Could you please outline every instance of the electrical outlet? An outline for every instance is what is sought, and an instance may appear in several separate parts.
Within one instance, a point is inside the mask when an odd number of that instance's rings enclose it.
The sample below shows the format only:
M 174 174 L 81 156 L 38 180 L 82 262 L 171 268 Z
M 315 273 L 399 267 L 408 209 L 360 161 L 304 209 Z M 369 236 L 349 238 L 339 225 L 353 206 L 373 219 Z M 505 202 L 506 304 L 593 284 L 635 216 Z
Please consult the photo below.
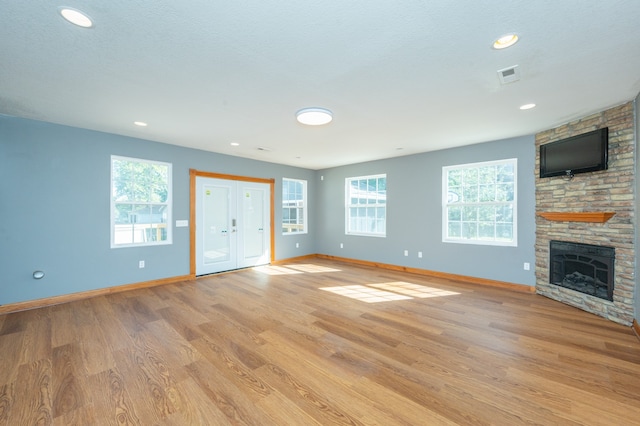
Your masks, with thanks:
M 340 247 L 341 249 L 345 247 L 344 246 L 343 243 L 340 243 Z
M 296 243 L 296 248 L 299 248 L 299 243 Z
M 418 253 L 418 258 L 422 258 L 423 256 L 423 254 L 420 250 Z
M 526 262 L 525 262 L 523 266 L 526 271 L 530 270 L 530 263 Z
M 145 266 L 145 262 L 144 260 L 140 260 L 139 263 L 139 268 L 144 268 Z
M 408 256 L 409 255 L 409 251 L 408 250 L 404 250 L 404 256 Z

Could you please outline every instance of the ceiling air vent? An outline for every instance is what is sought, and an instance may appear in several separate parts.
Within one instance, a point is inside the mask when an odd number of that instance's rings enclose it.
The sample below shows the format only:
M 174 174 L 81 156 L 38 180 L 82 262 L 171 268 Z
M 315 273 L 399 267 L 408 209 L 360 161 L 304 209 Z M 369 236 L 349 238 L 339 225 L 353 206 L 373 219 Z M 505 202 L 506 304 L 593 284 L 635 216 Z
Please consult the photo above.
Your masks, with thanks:
M 510 83 L 520 80 L 520 73 L 518 65 L 517 65 L 506 68 L 497 71 L 500 82 L 504 85 Z

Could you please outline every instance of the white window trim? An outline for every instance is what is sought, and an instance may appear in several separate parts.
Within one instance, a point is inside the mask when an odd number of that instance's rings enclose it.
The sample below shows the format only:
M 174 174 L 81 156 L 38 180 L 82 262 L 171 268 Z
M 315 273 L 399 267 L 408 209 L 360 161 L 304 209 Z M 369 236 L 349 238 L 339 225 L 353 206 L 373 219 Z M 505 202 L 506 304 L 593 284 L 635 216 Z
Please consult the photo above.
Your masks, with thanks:
M 381 174 L 349 177 L 345 178 L 345 235 L 358 236 L 374 237 L 381 238 L 386 238 L 387 212 L 388 205 L 386 201 L 384 205 L 385 211 L 385 232 L 383 233 L 359 232 L 349 231 L 349 210 L 351 206 L 350 202 L 349 183 L 351 180 L 370 179 L 374 178 L 377 179 L 383 177 L 387 180 L 387 176 L 386 172 Z
M 172 200 L 173 187 L 172 180 L 172 163 L 162 162 L 138 158 L 112 155 L 110 162 L 110 179 L 109 183 L 110 211 L 110 247 L 113 249 L 135 247 L 168 245 L 172 244 L 172 211 L 173 207 Z M 167 201 L 164 203 L 148 203 L 155 204 L 167 205 L 167 220 L 166 225 L 167 235 L 167 239 L 163 241 L 155 241 L 139 243 L 115 244 L 115 225 L 116 211 L 115 207 L 116 203 L 113 193 L 113 164 L 114 160 L 131 161 L 162 165 L 168 167 L 167 176 L 168 186 Z
M 288 178 L 283 177 L 282 182 L 283 187 L 285 181 L 292 181 L 301 182 L 303 185 L 303 201 L 302 199 L 303 207 L 303 231 L 297 232 L 282 232 L 283 237 L 284 236 L 303 235 L 308 233 L 308 209 L 307 186 L 307 180 L 302 179 Z M 281 202 L 284 203 L 284 197 Z
M 461 165 L 444 166 L 442 169 L 442 242 L 449 243 L 479 245 L 503 246 L 510 247 L 517 247 L 518 243 L 517 232 L 518 227 L 517 222 L 517 216 L 518 182 L 517 177 L 518 173 L 517 158 L 511 158 L 507 159 L 497 160 L 483 162 L 460 164 Z M 448 187 L 447 172 L 452 169 L 473 168 L 500 164 L 513 163 L 514 167 L 514 188 L 513 213 L 513 237 L 512 241 L 483 240 L 484 239 L 455 239 L 447 237 L 448 223 L 447 209 L 448 205 Z

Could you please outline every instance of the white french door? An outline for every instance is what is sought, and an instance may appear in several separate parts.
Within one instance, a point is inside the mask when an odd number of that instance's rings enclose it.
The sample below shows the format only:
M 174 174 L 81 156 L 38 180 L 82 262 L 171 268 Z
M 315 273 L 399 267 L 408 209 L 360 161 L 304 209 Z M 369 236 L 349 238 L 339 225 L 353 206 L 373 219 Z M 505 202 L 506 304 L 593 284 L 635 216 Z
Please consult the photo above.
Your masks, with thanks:
M 212 178 L 196 176 L 196 275 L 203 275 L 247 267 L 268 264 L 271 258 L 270 247 L 270 184 Z

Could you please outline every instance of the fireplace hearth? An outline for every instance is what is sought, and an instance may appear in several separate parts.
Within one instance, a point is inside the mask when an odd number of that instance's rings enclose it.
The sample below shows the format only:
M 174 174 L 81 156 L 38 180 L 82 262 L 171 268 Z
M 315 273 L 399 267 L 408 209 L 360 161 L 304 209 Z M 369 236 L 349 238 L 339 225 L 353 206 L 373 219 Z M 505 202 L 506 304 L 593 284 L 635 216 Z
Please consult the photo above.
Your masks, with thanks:
M 586 294 L 610 301 L 613 301 L 614 279 L 614 271 L 615 249 L 610 247 L 559 241 L 550 241 L 550 269 L 549 280 L 551 284 L 571 289 Z

